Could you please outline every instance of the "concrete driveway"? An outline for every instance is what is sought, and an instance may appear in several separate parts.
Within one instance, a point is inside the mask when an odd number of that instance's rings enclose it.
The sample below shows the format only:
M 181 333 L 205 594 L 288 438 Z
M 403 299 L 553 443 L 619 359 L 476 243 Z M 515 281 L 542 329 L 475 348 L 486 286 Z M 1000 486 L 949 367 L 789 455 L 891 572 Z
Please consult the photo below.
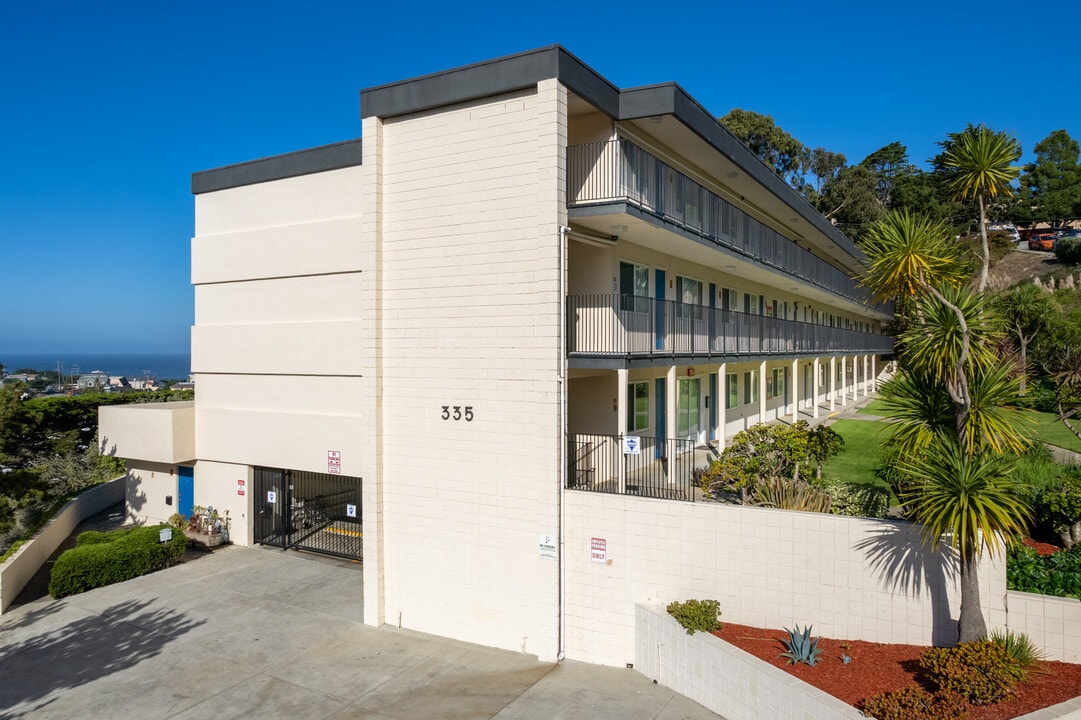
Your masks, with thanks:
M 59 601 L 44 598 L 11 610 L 0 619 L 0 720 L 25 717 L 100 720 L 118 718 L 194 720 L 240 718 L 304 720 L 465 718 L 510 720 L 607 719 L 716 720 L 717 715 L 631 670 L 607 668 L 569 661 L 553 666 L 528 656 L 386 627 L 373 629 L 361 623 L 362 585 L 359 565 L 259 548 L 229 547 L 168 570 Z

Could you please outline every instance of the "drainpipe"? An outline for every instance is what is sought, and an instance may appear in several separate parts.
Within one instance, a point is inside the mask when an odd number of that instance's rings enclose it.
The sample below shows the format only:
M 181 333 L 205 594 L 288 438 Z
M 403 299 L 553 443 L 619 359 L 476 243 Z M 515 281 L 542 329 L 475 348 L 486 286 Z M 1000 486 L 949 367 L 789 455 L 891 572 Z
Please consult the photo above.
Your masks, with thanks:
M 560 226 L 559 272 L 560 324 L 559 343 L 559 367 L 558 380 L 560 387 L 560 453 L 558 517 L 558 526 L 559 549 L 558 555 L 559 569 L 559 594 L 558 645 L 557 660 L 562 661 L 565 656 L 565 622 L 566 618 L 565 601 L 566 577 L 565 548 L 565 490 L 567 482 L 567 414 L 566 347 L 566 249 L 567 235 L 572 229 L 567 226 Z

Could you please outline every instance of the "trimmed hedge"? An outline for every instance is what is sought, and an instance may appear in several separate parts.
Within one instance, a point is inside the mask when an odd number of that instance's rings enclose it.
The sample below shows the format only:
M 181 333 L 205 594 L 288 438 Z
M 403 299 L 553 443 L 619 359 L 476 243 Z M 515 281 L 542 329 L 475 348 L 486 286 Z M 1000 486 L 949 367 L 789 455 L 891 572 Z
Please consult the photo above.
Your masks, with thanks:
M 161 543 L 158 531 L 169 526 L 160 525 L 151 527 L 128 528 L 106 533 L 90 531 L 81 534 L 77 540 L 77 546 L 61 554 L 52 567 L 48 594 L 57 599 L 114 583 L 134 578 L 175 564 L 184 553 L 187 545 L 187 537 L 174 529 L 171 542 Z

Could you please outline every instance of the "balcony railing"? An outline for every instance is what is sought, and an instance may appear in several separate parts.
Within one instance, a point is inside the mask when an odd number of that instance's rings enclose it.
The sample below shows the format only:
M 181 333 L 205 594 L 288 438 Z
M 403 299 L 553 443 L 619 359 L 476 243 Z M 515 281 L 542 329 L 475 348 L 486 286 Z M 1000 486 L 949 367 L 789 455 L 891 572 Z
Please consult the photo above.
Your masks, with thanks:
M 870 292 L 847 274 L 731 204 L 629 140 L 622 139 L 568 147 L 568 208 L 624 201 L 649 214 L 681 227 L 732 251 L 845 298 L 887 312 L 889 306 L 874 302 Z
M 695 447 L 692 441 L 684 439 L 640 437 L 639 452 L 635 454 L 624 454 L 622 435 L 576 434 L 568 435 L 568 488 L 588 491 L 690 501 L 694 500 L 693 472 L 695 465 Z
M 616 295 L 580 295 L 567 297 L 568 357 L 630 357 L 641 356 L 726 357 L 778 355 L 891 354 L 895 344 L 890 336 L 651 298 Z

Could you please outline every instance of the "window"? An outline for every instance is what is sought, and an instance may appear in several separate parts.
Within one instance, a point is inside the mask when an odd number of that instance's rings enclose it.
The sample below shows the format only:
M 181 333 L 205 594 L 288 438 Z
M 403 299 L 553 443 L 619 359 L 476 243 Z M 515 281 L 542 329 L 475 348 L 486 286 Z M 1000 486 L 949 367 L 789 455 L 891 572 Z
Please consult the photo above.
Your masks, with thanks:
M 759 401 L 759 370 L 753 370 L 744 372 L 744 404 L 755 403 Z
M 773 368 L 771 382 L 772 393 L 767 397 L 777 398 L 784 397 L 785 389 L 785 378 L 786 372 L 785 368 Z
M 676 311 L 678 317 L 699 319 L 701 315 L 702 282 L 682 276 L 676 276 L 676 289 L 678 301 Z
M 738 375 L 734 374 L 726 374 L 727 396 L 726 409 L 731 409 L 737 407 L 739 403 L 738 384 Z
M 620 307 L 623 311 L 644 313 L 648 311 L 648 268 L 637 264 L 620 261 L 620 269 L 619 286 L 621 301 Z
M 721 306 L 724 311 L 735 311 L 738 307 L 738 293 L 735 289 L 727 288 L 722 288 L 721 293 L 722 304 Z
M 745 293 L 744 298 L 744 312 L 748 314 L 761 314 L 761 310 L 760 305 L 761 299 L 759 295 L 751 293 Z
M 629 433 L 639 431 L 649 427 L 649 382 L 628 383 L 627 429 Z

